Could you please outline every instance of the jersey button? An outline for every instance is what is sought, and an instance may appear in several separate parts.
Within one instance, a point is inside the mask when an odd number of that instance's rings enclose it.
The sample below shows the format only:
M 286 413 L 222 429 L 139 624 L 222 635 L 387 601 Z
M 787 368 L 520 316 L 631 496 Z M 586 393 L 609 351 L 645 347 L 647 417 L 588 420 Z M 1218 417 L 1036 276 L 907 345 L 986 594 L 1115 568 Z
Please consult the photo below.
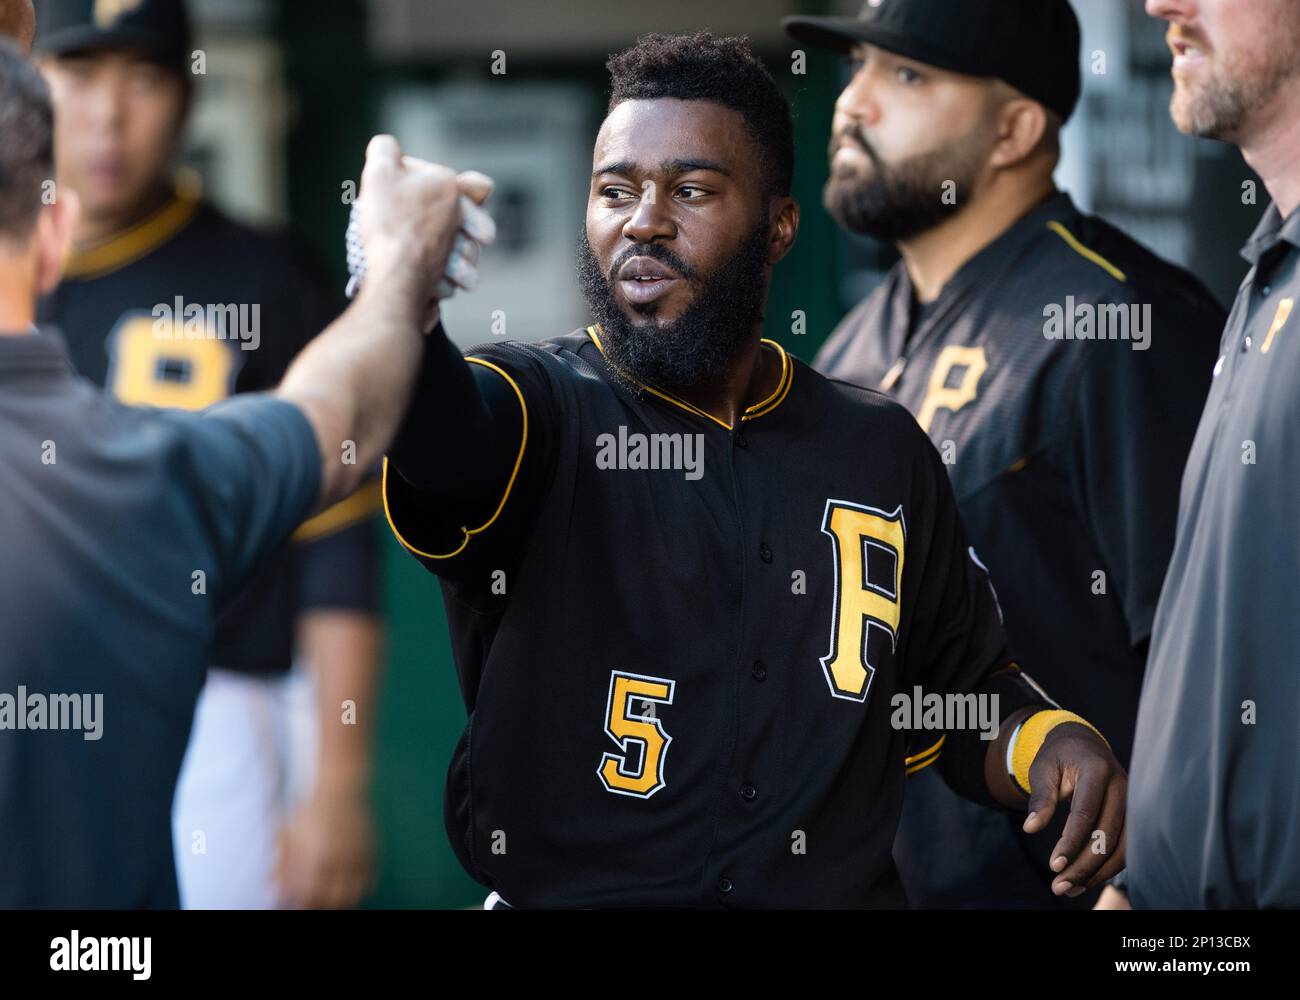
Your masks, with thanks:
M 752 674 L 755 680 L 761 682 L 765 680 L 767 675 L 767 671 L 764 662 L 760 660 L 754 663 L 752 669 Z
M 1272 287 L 1268 284 L 1264 284 L 1260 290 L 1262 295 L 1267 298 L 1272 292 Z
M 765 563 L 772 563 L 773 555 L 771 550 L 765 542 L 760 548 L 759 553 L 761 560 Z
M 753 802 L 756 798 L 758 793 L 756 788 L 750 784 L 746 784 L 741 787 L 740 793 L 743 799 L 748 802 Z
M 730 879 L 723 877 L 719 879 L 717 886 L 719 892 L 725 895 L 731 893 L 734 887 Z
M 742 449 L 747 449 L 747 441 L 743 433 L 738 433 L 735 435 L 734 442 L 736 447 Z
M 1253 340 L 1251 336 L 1247 335 L 1243 341 L 1242 350 L 1243 352 L 1247 352 L 1252 348 Z

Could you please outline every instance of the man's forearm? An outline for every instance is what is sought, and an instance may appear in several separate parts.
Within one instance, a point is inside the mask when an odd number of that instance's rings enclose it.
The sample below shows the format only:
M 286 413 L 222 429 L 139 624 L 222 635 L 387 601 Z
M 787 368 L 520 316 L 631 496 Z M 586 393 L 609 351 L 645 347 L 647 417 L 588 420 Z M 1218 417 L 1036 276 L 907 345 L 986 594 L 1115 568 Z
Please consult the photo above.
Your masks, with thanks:
M 294 360 L 279 388 L 278 395 L 302 409 L 315 430 L 322 457 L 322 487 L 318 508 L 327 506 L 350 494 L 383 454 L 409 403 L 423 348 L 419 327 L 422 319 L 410 295 L 394 294 L 378 284 L 362 292 L 356 301 Z
M 316 680 L 320 736 L 316 788 L 355 792 L 363 791 L 369 786 L 382 631 L 378 617 L 370 613 L 336 609 L 306 610 L 299 618 L 298 642 Z

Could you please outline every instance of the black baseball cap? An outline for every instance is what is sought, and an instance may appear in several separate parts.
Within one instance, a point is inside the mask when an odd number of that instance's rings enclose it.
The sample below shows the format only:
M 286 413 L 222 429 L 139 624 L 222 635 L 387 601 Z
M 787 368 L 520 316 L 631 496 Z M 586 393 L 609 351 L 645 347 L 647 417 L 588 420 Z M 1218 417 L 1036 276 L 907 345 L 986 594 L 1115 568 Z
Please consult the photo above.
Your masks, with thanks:
M 191 27 L 184 0 L 41 0 L 37 5 L 37 32 L 34 48 L 37 53 L 55 55 L 104 50 L 131 49 L 172 68 L 180 68 L 188 61 L 191 51 Z
M 797 42 L 846 53 L 859 41 L 940 69 L 976 76 L 999 78 L 1068 120 L 1076 105 L 1082 89 L 1080 66 L 1081 29 L 1076 15 L 1068 0 L 866 0 L 858 17 L 786 17 L 781 25 Z

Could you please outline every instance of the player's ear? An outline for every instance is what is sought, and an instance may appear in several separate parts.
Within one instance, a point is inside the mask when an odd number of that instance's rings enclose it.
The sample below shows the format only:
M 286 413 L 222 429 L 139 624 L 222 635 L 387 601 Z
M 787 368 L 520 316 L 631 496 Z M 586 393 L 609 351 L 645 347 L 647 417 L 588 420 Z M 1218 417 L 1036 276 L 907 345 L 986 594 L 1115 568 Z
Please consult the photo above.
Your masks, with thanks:
M 799 228 L 800 214 L 798 202 L 794 198 L 786 197 L 775 201 L 771 210 L 773 219 L 769 241 L 768 264 L 773 267 L 782 260 L 794 246 Z
M 1005 102 L 997 111 L 997 139 L 990 156 L 990 166 L 996 169 L 1003 169 L 1017 166 L 1039 149 L 1048 127 L 1048 113 L 1044 106 L 1029 98 L 1015 98 Z
M 71 247 L 73 233 L 80 214 L 79 197 L 70 188 L 61 187 L 54 203 L 43 207 L 39 217 L 34 235 L 35 271 L 35 290 L 38 296 L 46 295 L 58 285 Z
M 36 24 L 36 18 L 32 0 L 0 0 L 0 36 L 7 36 L 14 40 L 24 54 L 29 54 L 33 43 Z

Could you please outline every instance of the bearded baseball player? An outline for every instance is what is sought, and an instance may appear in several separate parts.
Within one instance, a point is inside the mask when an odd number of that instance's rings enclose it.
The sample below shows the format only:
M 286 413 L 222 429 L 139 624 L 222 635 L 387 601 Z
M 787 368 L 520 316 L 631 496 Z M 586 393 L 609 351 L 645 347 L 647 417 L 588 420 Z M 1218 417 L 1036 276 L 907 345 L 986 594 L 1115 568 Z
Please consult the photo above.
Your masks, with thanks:
M 891 856 L 907 774 L 934 765 L 957 792 L 1041 829 L 1068 796 L 1072 813 L 1049 861 L 1057 894 L 1080 893 L 1122 868 L 1125 773 L 1090 723 L 1052 704 L 1011 659 L 988 578 L 969 549 L 942 461 L 908 412 L 875 392 L 825 379 L 760 335 L 770 277 L 797 237 L 799 208 L 790 196 L 793 150 L 790 108 L 743 40 L 700 36 L 648 36 L 609 62 L 613 92 L 597 139 L 577 267 L 593 323 L 541 344 L 495 343 L 462 358 L 439 330 L 428 342 L 415 403 L 385 463 L 385 509 L 401 544 L 440 578 L 469 722 L 453 756 L 446 789 L 446 828 L 465 870 L 490 889 L 489 907 L 891 907 L 906 903 Z M 974 723 L 975 705 L 991 709 L 989 727 Z
M 843 229 L 897 245 L 902 260 L 842 322 L 813 363 L 826 375 L 879 389 L 907 407 L 940 449 L 971 541 L 991 574 L 1012 646 L 1050 691 L 1105 731 L 1120 764 L 1128 765 L 1153 617 L 1173 544 L 1179 482 L 1214 365 L 1224 311 L 1200 282 L 1100 219 L 1083 213 L 1054 182 L 1062 129 L 1080 97 L 1080 27 L 1068 0 L 882 0 L 864 5 L 859 17 L 795 17 L 784 23 L 796 40 L 847 55 L 854 71 L 836 103 L 825 205 Z M 975 808 L 930 775 L 911 782 L 894 854 L 912 905 L 929 908 L 1078 908 L 1094 901 L 1053 896 L 1041 865 L 1059 830 L 1026 834 L 1012 818 Z M 953 841 L 978 845 L 969 857 L 950 850 Z

